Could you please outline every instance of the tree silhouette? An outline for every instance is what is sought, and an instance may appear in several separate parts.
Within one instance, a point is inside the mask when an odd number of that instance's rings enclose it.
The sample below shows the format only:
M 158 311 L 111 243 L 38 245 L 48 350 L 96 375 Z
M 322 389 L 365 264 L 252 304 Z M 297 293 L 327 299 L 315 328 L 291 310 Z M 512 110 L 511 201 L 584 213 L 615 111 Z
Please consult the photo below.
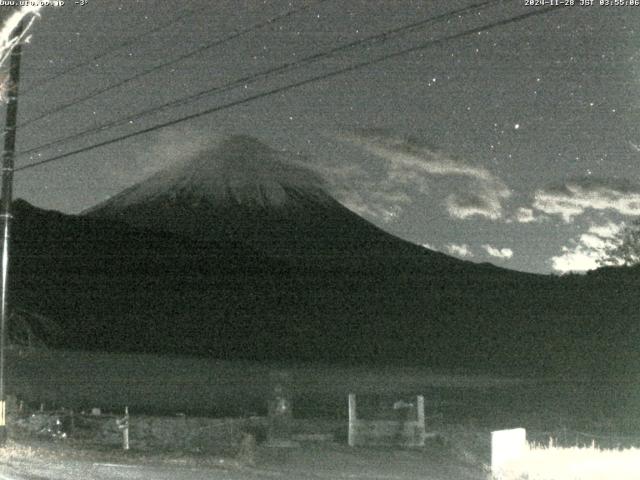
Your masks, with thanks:
M 610 243 L 604 250 L 604 254 L 598 262 L 603 266 L 635 265 L 640 263 L 640 218 L 635 220 L 630 224 L 626 226 L 615 235 Z

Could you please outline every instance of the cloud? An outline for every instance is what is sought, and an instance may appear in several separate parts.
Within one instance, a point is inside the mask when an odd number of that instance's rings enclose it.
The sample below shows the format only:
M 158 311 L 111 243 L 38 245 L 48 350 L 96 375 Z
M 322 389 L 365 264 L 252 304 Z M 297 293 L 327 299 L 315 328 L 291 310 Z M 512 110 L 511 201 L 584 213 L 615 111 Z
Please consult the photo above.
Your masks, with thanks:
M 474 192 L 469 192 L 465 193 L 455 193 L 448 196 L 445 202 L 446 208 L 450 215 L 456 218 L 464 219 L 476 215 L 483 216 L 495 220 L 501 217 L 502 213 L 502 208 L 499 196 L 489 192 L 480 193 Z
M 502 248 L 500 249 L 487 244 L 481 246 L 490 256 L 502 259 L 508 259 L 512 258 L 513 254 L 512 250 L 508 248 Z
M 530 223 L 537 222 L 541 221 L 543 217 L 539 216 L 535 216 L 533 209 L 529 208 L 521 207 L 516 211 L 514 218 L 516 222 L 521 223 L 526 223 L 524 224 Z
M 361 194 L 356 190 L 342 189 L 337 189 L 333 192 L 336 197 L 345 207 L 358 214 L 377 218 L 386 223 L 390 222 L 396 219 L 402 211 L 402 207 L 406 202 L 406 198 L 402 196 L 391 195 L 386 202 L 383 195 L 379 193 L 372 196 L 378 198 L 376 201 L 374 198 L 365 200 Z M 398 201 L 402 203 L 394 204 L 393 201 Z
M 375 218 L 384 222 L 390 222 L 396 220 L 402 213 L 405 207 L 413 201 L 399 183 L 377 176 L 371 168 L 366 169 L 356 164 L 342 164 L 336 161 L 334 163 L 312 164 L 306 164 L 307 168 L 311 168 L 315 171 L 324 179 L 332 194 L 341 204 L 358 214 Z
M 596 253 L 578 244 L 575 248 L 564 247 L 562 248 L 563 254 L 552 258 L 552 268 L 556 271 L 561 273 L 576 272 L 582 272 L 595 269 L 599 267 L 598 260 L 601 258 Z
M 495 220 L 501 218 L 503 214 L 502 202 L 512 194 L 509 188 L 486 168 L 474 165 L 451 156 L 433 147 L 413 139 L 395 136 L 376 130 L 364 131 L 340 135 L 339 139 L 358 147 L 384 161 L 383 166 L 385 176 L 382 186 L 387 192 L 391 189 L 406 189 L 407 185 L 411 185 L 422 193 L 428 193 L 430 183 L 435 178 L 446 178 L 461 181 L 457 191 L 449 195 L 444 202 L 447 212 L 453 217 L 463 219 L 478 216 Z
M 560 215 L 566 223 L 572 222 L 574 218 L 582 214 L 589 209 L 596 210 L 612 210 L 622 215 L 633 216 L 640 215 L 640 186 L 624 180 L 585 178 L 581 178 L 568 181 L 562 185 L 539 190 L 535 192 L 533 207 L 538 210 L 550 215 Z
M 450 254 L 459 256 L 460 257 L 472 257 L 473 253 L 467 244 L 450 244 L 445 246 L 446 249 Z
M 552 268 L 556 271 L 561 273 L 574 272 L 582 272 L 595 269 L 601 266 L 599 262 L 607 256 L 607 250 L 617 245 L 616 236 L 625 226 L 624 222 L 617 224 L 610 222 L 603 225 L 591 225 L 586 233 L 581 234 L 577 239 L 571 240 L 570 245 L 562 247 L 562 254 L 551 258 Z
M 588 232 L 604 239 L 613 239 L 625 228 L 626 224 L 623 222 L 616 224 L 612 222 L 608 222 L 607 224 L 603 225 L 591 225 Z
M 492 180 L 493 176 L 486 168 L 474 166 L 460 160 L 456 159 L 433 147 L 420 143 L 415 139 L 384 135 L 376 131 L 369 131 L 358 134 L 343 135 L 342 138 L 376 155 L 389 161 L 392 173 L 399 175 L 421 171 L 431 175 L 443 176 L 447 175 L 462 176 L 485 180 Z

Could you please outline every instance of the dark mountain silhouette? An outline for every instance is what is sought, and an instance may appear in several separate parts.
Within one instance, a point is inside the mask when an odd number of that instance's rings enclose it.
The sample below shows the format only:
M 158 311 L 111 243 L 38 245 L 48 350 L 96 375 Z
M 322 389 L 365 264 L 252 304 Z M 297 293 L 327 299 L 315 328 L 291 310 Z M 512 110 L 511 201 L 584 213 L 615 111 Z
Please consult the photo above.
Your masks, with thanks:
M 337 258 L 342 262 L 366 256 L 367 262 L 377 256 L 415 256 L 448 266 L 466 263 L 406 242 L 381 230 L 344 207 L 326 192 L 323 180 L 308 168 L 297 164 L 296 159 L 282 152 L 278 152 L 249 137 L 235 136 L 223 142 L 215 149 L 203 153 L 188 162 L 166 169 L 85 212 L 87 216 L 118 220 L 137 227 L 180 234 L 196 239 L 211 239 L 230 238 L 247 244 L 266 255 L 307 259 L 320 258 L 322 263 Z
M 337 362 L 406 362 L 437 367 L 549 372 L 561 370 L 599 371 L 637 367 L 640 300 L 633 293 L 640 285 L 638 269 L 607 269 L 584 276 L 559 277 L 528 274 L 458 260 L 393 237 L 343 207 L 327 194 L 320 178 L 294 161 L 248 137 L 234 137 L 187 163 L 165 170 L 79 216 L 40 210 L 22 201 L 15 202 L 11 275 L 13 300 L 19 305 L 52 318 L 61 325 L 59 347 L 197 354 L 226 358 L 321 360 Z

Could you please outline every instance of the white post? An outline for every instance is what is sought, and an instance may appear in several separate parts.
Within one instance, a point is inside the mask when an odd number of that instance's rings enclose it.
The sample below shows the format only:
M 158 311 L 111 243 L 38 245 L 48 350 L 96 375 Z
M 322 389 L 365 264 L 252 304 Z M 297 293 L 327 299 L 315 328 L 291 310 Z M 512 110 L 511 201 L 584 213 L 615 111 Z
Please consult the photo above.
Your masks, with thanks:
M 491 432 L 491 469 L 494 474 L 498 474 L 501 470 L 508 469 L 508 463 L 516 460 L 522 457 L 526 452 L 528 448 L 526 441 L 526 430 L 523 428 L 518 428 L 514 429 L 495 431 Z
M 130 446 L 129 445 L 129 415 L 128 406 L 125 406 L 125 412 L 123 430 L 123 448 L 125 451 L 129 450 Z
M 424 402 L 424 396 L 422 395 L 418 395 L 417 398 L 417 419 L 418 423 L 421 428 L 425 427 L 425 423 Z
M 418 429 L 420 437 L 418 439 L 414 439 L 418 442 L 418 445 L 423 446 L 427 436 L 426 431 L 425 419 L 424 406 L 424 395 L 417 395 L 417 401 L 416 408 Z
M 355 394 L 349 394 L 348 397 L 348 445 L 352 448 L 355 444 L 356 438 L 356 425 L 357 419 L 356 402 L 356 398 Z

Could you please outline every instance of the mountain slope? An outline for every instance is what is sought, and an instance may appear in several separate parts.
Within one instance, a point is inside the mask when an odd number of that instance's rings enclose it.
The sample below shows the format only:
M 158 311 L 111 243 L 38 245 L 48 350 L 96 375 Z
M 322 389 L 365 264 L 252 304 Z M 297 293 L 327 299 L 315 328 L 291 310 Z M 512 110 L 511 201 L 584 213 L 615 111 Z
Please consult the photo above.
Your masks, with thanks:
M 640 298 L 629 293 L 640 287 L 638 270 L 609 270 L 586 276 L 555 277 L 520 273 L 459 260 L 410 244 L 386 233 L 341 206 L 326 193 L 321 180 L 311 172 L 252 139 L 236 137 L 182 165 L 171 168 L 127 190 L 79 217 L 41 210 L 16 201 L 12 266 L 12 299 L 59 322 L 65 331 L 60 346 L 118 351 L 170 352 L 266 360 L 319 360 L 335 362 L 406 362 L 438 367 L 547 372 L 571 368 L 587 371 L 638 366 Z
M 230 238 L 250 245 L 257 250 L 275 256 L 314 258 L 326 261 L 328 257 L 339 257 L 340 262 L 366 256 L 369 262 L 375 256 L 411 256 L 451 265 L 466 263 L 406 242 L 381 230 L 347 209 L 326 193 L 324 182 L 311 170 L 297 164 L 295 159 L 274 150 L 249 137 L 237 136 L 224 141 L 214 150 L 205 152 L 185 163 L 165 170 L 85 212 L 86 216 L 114 219 L 140 227 L 160 231 L 168 231 L 198 239 Z
M 563 278 L 528 275 L 459 263 L 457 269 L 437 269 L 444 264 L 416 264 L 413 258 L 398 257 L 365 265 L 298 265 L 246 251 L 234 252 L 215 242 L 197 241 L 183 236 L 135 228 L 121 222 L 42 211 L 22 202 L 16 203 L 11 268 L 11 298 L 14 303 L 51 318 L 62 327 L 58 345 L 63 348 L 208 355 L 220 358 L 266 360 L 320 360 L 332 362 L 404 362 L 443 368 L 477 368 L 505 371 L 546 373 L 569 369 L 594 372 L 635 368 L 640 365 L 637 346 L 640 322 L 640 299 L 631 293 L 640 287 L 638 269 L 613 270 Z

